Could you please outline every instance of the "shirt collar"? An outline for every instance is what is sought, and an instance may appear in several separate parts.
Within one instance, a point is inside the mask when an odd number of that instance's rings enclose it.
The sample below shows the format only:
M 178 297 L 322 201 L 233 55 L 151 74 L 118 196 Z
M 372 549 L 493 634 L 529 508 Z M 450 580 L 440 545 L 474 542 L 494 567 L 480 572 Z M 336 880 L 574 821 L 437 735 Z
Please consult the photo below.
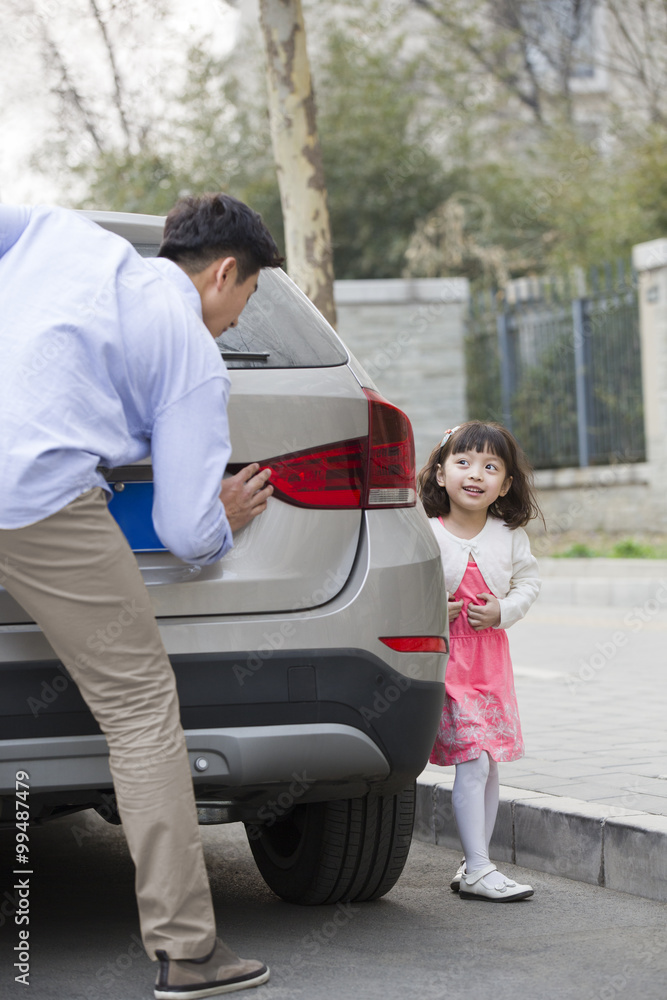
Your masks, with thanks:
M 145 258 L 146 262 L 152 266 L 183 293 L 192 307 L 200 318 L 202 318 L 202 307 L 200 295 L 191 279 L 176 263 L 167 258 Z
M 487 517 L 485 524 L 478 534 L 472 538 L 466 539 L 459 537 L 448 531 L 441 518 L 438 518 L 439 524 L 453 542 L 457 543 L 461 550 L 467 553 L 473 553 L 476 557 L 480 550 L 480 545 L 483 549 L 486 539 L 482 537 L 490 528 L 491 517 Z
M 459 545 L 462 550 L 467 553 L 471 553 L 475 555 L 479 552 L 478 535 L 471 539 L 463 539 L 448 533 L 452 539 L 454 539 Z

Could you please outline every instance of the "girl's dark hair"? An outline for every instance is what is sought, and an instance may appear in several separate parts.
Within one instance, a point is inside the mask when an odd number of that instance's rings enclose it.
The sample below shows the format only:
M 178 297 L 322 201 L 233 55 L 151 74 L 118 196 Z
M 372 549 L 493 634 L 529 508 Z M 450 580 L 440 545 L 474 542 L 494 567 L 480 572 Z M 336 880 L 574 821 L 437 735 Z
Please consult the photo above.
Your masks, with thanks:
M 216 193 L 185 197 L 178 201 L 167 215 L 162 243 L 157 256 L 168 258 L 182 266 L 187 273 L 198 274 L 220 257 L 235 257 L 237 264 L 237 282 L 241 283 L 264 267 L 277 267 L 284 263 L 273 238 L 259 215 L 242 202 L 225 193 Z
M 507 476 L 513 477 L 510 489 L 504 497 L 500 497 L 487 509 L 491 515 L 506 522 L 510 528 L 522 527 L 533 518 L 543 516 L 536 499 L 532 469 L 518 443 L 509 431 L 498 423 L 473 420 L 460 425 L 443 445 L 434 449 L 426 465 L 418 474 L 418 487 L 427 517 L 435 517 L 450 513 L 450 500 L 445 488 L 439 485 L 436 478 L 438 466 L 443 466 L 449 455 L 469 451 L 487 451 L 498 457 L 504 464 Z

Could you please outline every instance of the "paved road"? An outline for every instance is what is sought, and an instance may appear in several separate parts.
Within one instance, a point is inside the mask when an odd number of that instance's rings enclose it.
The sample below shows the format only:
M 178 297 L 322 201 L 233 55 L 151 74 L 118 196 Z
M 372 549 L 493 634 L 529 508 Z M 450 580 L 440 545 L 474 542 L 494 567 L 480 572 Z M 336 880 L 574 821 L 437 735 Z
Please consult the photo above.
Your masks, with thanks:
M 501 766 L 501 781 L 512 786 L 667 816 L 667 730 L 665 724 L 667 610 L 655 600 L 622 607 L 560 606 L 538 601 L 524 620 L 509 630 L 519 707 L 526 746 L 526 757 L 515 763 Z
M 663 1000 L 667 994 L 667 905 L 543 874 L 506 867 L 520 879 L 532 881 L 537 895 L 525 902 L 502 906 L 459 899 L 446 887 L 459 855 L 441 848 L 415 842 L 403 878 L 389 895 L 378 903 L 336 908 L 285 905 L 270 893 L 256 871 L 241 826 L 205 828 L 204 835 L 220 925 L 230 942 L 246 955 L 262 957 L 274 972 L 269 985 L 241 995 L 263 1000 L 511 1000 Z M 131 865 L 121 832 L 91 814 L 81 814 L 32 832 L 33 867 L 30 925 L 33 955 L 30 988 L 14 984 L 11 954 L 18 932 L 10 918 L 0 926 L 0 995 L 5 1000 L 23 997 L 41 1000 L 149 1000 L 154 969 L 138 945 Z M 11 861 L 12 831 L 0 833 L 0 860 Z

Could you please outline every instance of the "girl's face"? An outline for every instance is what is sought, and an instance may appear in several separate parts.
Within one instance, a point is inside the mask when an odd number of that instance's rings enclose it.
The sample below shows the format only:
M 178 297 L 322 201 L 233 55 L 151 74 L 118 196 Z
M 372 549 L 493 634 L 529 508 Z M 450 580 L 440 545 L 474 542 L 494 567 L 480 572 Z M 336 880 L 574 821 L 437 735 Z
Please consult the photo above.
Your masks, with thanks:
M 504 462 L 494 454 L 488 451 L 466 451 L 453 453 L 447 457 L 443 466 L 438 466 L 436 477 L 438 484 L 446 489 L 452 508 L 456 508 L 463 512 L 471 512 L 485 510 L 493 504 L 498 497 L 505 496 L 509 490 L 513 479 L 507 475 Z

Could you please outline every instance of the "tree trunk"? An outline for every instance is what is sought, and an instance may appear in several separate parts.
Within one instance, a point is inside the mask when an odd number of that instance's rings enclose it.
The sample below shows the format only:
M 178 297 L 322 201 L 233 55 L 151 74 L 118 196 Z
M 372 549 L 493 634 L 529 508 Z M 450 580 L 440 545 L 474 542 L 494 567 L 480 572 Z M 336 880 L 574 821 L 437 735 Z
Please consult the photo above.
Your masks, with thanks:
M 308 60 L 301 0 L 260 0 L 260 12 L 267 62 L 267 75 L 272 142 L 282 205 L 288 273 L 333 326 L 336 322 L 333 288 L 333 264 L 329 217 L 320 145 L 317 132 L 315 106 Z

